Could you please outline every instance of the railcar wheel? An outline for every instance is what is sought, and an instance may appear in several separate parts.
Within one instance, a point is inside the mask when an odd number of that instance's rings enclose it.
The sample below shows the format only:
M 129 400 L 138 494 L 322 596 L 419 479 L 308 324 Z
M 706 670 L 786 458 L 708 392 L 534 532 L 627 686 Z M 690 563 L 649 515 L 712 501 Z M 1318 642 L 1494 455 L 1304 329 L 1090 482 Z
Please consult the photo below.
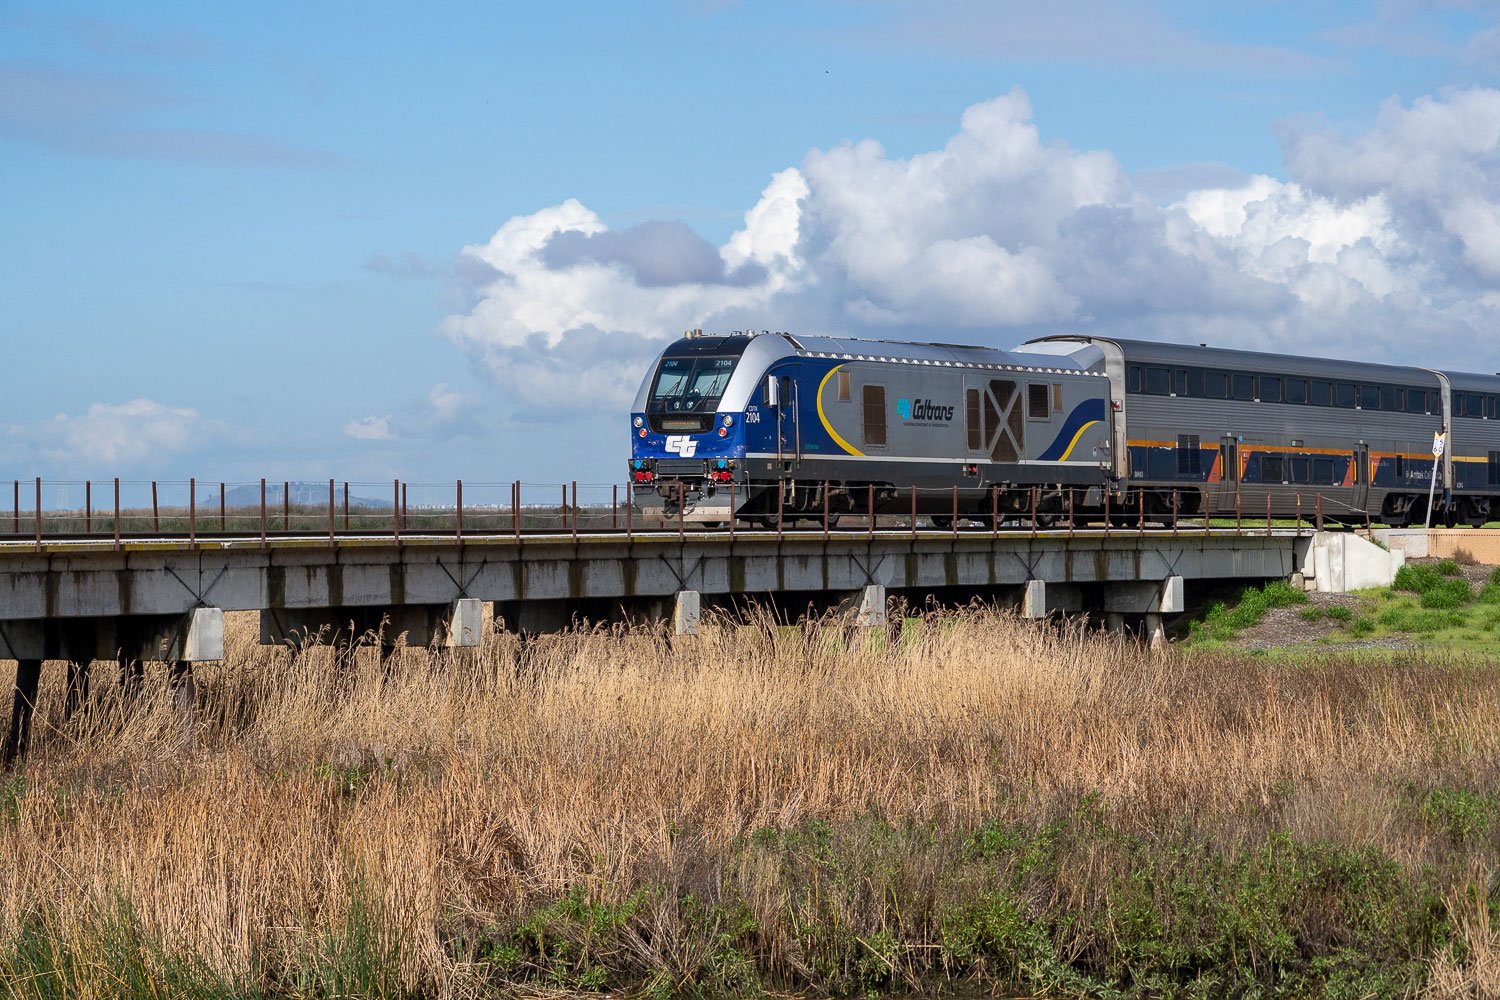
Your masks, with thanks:
M 946 530 L 951 528 L 953 523 L 953 517 L 946 515 L 933 515 L 929 518 L 934 528 L 941 530 Z

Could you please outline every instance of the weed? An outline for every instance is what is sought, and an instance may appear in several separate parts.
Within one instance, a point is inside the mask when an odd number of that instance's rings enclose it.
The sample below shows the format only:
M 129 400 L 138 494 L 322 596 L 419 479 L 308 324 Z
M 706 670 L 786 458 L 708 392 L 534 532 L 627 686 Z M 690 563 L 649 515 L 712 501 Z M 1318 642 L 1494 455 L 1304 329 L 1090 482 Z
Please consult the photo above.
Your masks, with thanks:
M 1497 817 L 1497 798 L 1492 795 L 1484 795 L 1465 789 L 1433 788 L 1419 802 L 1420 813 L 1429 824 L 1443 832 L 1455 844 L 1469 843 L 1484 837 L 1493 826 Z
M 1433 609 L 1454 609 L 1462 607 L 1472 601 L 1474 596 L 1469 584 L 1461 578 L 1450 577 L 1445 579 L 1421 594 L 1421 603 L 1424 608 Z
M 1309 599 L 1306 593 L 1285 581 L 1277 580 L 1267 584 L 1262 588 L 1247 588 L 1240 591 L 1231 607 L 1215 602 L 1208 605 L 1203 618 L 1189 625 L 1191 638 L 1198 642 L 1222 642 L 1232 640 L 1238 632 L 1258 624 L 1270 609 L 1305 604 Z
M 1299 618 L 1306 622 L 1316 622 L 1322 620 L 1325 615 L 1325 609 L 1317 606 L 1311 606 L 1299 610 Z
M 1440 575 L 1446 577 L 1460 577 L 1462 574 L 1462 569 L 1458 560 L 1451 558 L 1445 558 L 1436 563 L 1433 569 Z
M 1343 605 L 1329 605 L 1323 609 L 1323 615 L 1329 619 L 1344 624 L 1349 624 L 1354 617 L 1354 613 L 1351 608 Z

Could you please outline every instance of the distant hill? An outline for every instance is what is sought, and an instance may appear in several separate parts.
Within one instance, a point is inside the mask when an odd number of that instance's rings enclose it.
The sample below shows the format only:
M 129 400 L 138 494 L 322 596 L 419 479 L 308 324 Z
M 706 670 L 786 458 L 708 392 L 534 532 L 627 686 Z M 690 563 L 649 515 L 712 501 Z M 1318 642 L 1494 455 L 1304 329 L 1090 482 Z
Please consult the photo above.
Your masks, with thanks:
M 291 505 L 326 507 L 328 503 L 328 483 L 292 482 L 287 491 Z M 260 488 L 258 484 L 231 487 L 225 490 L 225 507 L 258 507 L 260 503 Z M 357 496 L 351 492 L 348 503 L 351 508 L 388 510 L 393 508 L 393 500 Z M 280 507 L 283 502 L 283 484 L 267 482 L 266 487 L 266 502 L 269 507 Z M 215 492 L 199 499 L 199 503 L 206 506 L 218 506 L 219 495 Z M 335 486 L 335 503 L 341 508 L 343 503 L 342 486 Z

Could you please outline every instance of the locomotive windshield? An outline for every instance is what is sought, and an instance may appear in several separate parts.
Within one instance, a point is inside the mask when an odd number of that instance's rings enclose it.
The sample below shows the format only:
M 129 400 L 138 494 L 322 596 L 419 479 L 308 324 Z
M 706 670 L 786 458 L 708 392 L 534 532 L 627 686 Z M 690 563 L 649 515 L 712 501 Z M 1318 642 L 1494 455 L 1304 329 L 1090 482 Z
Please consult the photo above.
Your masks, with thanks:
M 714 410 L 723 395 L 738 358 L 701 356 L 697 357 L 668 357 L 663 359 L 656 375 L 649 401 L 649 409 L 655 412 L 697 412 Z

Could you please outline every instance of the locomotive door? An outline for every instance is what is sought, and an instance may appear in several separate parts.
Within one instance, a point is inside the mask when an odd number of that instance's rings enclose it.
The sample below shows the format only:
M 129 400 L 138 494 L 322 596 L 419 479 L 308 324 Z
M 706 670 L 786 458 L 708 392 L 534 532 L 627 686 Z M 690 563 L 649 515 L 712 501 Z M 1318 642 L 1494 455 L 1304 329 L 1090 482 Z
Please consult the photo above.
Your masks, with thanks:
M 1354 494 L 1353 505 L 1356 510 L 1367 510 L 1370 489 L 1369 474 L 1369 449 L 1366 443 L 1361 442 L 1354 447 L 1352 459 L 1354 464 L 1352 480 L 1354 487 Z
M 777 374 L 773 376 L 776 387 L 772 404 L 775 410 L 777 441 L 777 456 L 783 472 L 798 468 L 802 455 L 802 444 L 798 414 L 799 409 L 798 380 L 789 374 Z

